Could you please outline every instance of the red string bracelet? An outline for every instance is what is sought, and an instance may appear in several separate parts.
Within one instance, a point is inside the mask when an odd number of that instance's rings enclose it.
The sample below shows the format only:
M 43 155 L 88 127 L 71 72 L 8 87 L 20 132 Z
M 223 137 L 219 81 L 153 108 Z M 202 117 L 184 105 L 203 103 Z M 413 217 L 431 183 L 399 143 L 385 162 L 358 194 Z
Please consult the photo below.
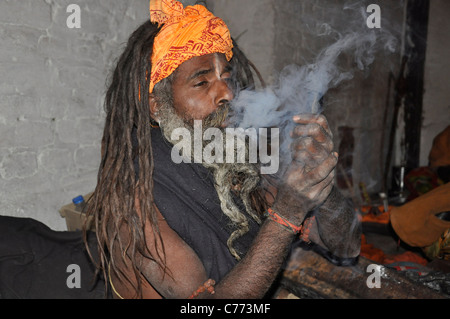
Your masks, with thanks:
M 297 226 L 291 223 L 287 220 L 273 211 L 270 207 L 267 211 L 267 215 L 274 221 L 279 224 L 290 230 L 295 234 L 297 234 L 301 232 L 302 228 L 301 226 Z
M 314 216 L 307 218 L 304 222 L 301 228 L 301 230 L 300 239 L 306 242 L 310 242 L 309 237 L 311 228 L 315 220 L 315 216 Z
M 193 293 L 188 299 L 192 299 L 196 298 L 199 294 L 204 292 L 207 291 L 211 294 L 214 294 L 215 292 L 214 288 L 215 282 L 213 279 L 208 279 L 203 285 L 199 286 L 199 288 L 195 291 Z

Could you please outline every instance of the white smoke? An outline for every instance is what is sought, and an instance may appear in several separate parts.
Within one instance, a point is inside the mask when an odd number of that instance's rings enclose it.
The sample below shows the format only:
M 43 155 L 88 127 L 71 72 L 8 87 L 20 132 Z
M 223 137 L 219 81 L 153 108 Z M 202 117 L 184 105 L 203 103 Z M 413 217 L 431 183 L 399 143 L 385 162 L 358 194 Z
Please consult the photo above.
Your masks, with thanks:
M 292 116 L 303 113 L 313 113 L 317 114 L 323 112 L 320 101 L 329 89 L 338 87 L 342 82 L 351 80 L 356 72 L 368 72 L 370 65 L 374 62 L 376 54 L 380 52 L 393 53 L 397 50 L 398 40 L 386 27 L 371 29 L 365 24 L 369 15 L 363 2 L 359 1 L 344 7 L 343 14 L 347 11 L 357 12 L 361 20 L 356 23 L 357 27 L 353 24 L 344 31 L 340 32 L 328 23 L 321 23 L 317 22 L 315 28 L 317 36 L 328 36 L 336 39 L 331 45 L 322 50 L 312 62 L 301 66 L 295 65 L 289 65 L 281 71 L 277 82 L 274 86 L 261 90 L 244 90 L 239 92 L 232 105 L 232 117 L 230 121 L 232 126 L 246 128 L 279 127 L 281 136 L 281 144 L 280 155 L 282 164 L 290 161 L 289 147 L 291 140 L 289 133 L 293 127 Z M 340 62 L 343 58 L 352 60 L 352 66 L 343 69 Z

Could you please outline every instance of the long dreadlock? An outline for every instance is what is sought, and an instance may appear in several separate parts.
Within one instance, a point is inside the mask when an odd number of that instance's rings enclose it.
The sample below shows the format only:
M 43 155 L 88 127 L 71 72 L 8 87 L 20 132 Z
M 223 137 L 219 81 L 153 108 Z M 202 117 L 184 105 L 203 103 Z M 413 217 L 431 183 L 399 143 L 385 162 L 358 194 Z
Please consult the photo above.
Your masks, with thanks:
M 101 147 L 101 161 L 95 190 L 88 203 L 86 214 L 88 220 L 93 219 L 98 246 L 99 259 L 97 264 L 99 272 L 103 272 L 104 277 L 108 278 L 107 272 L 112 271 L 120 278 L 127 280 L 134 288 L 138 297 L 142 296 L 142 284 L 137 261 L 143 257 L 154 261 L 166 271 L 164 256 L 152 256 L 147 246 L 144 234 L 145 224 L 149 222 L 154 233 L 155 245 L 162 244 L 154 203 L 153 190 L 153 171 L 154 167 L 151 143 L 152 130 L 149 103 L 149 74 L 151 74 L 151 58 L 154 40 L 159 31 L 157 25 L 147 21 L 138 28 L 130 37 L 124 51 L 118 61 L 106 94 L 105 103 L 106 118 Z M 234 42 L 232 64 L 236 77 L 236 87 L 243 89 L 255 86 L 252 67 L 263 84 L 259 73 Z M 118 262 L 124 264 L 126 256 L 131 260 L 135 278 L 128 278 L 118 266 Z M 256 211 L 264 209 L 260 196 L 256 192 L 252 198 Z M 134 162 L 137 158 L 140 173 L 136 176 Z M 113 251 L 120 250 L 120 260 L 116 260 Z M 136 133 L 136 141 L 132 141 L 132 132 Z M 140 216 L 136 210 L 137 204 L 140 209 Z

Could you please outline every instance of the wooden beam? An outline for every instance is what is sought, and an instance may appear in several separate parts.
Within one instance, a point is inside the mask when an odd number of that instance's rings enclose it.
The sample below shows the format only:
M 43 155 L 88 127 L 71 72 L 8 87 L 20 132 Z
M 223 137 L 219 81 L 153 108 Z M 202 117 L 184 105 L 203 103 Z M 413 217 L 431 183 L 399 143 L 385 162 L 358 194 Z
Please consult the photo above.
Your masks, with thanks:
M 326 299 L 444 299 L 447 297 L 424 285 L 411 280 L 397 271 L 383 267 L 381 272 L 380 283 L 380 288 L 375 287 L 371 288 L 367 285 L 368 277 L 373 273 L 367 271 L 369 265 L 374 264 L 374 262 L 362 257 L 359 258 L 358 263 L 354 266 L 342 267 L 334 265 L 316 253 L 299 248 L 294 251 L 286 269 L 283 273 L 281 281 L 281 285 L 284 289 L 279 291 L 280 299 L 288 295 L 306 299 L 317 299 L 321 298 Z

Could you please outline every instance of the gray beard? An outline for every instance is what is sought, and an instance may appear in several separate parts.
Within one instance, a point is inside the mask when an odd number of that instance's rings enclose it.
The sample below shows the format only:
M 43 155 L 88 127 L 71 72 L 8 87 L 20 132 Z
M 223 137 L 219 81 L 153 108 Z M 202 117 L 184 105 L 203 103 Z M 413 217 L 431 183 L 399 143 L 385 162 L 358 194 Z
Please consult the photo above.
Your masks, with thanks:
M 258 187 L 260 180 L 259 171 L 255 164 L 247 163 L 207 163 L 203 161 L 202 165 L 211 171 L 214 179 L 215 188 L 219 198 L 222 211 L 231 221 L 231 226 L 235 229 L 230 236 L 227 242 L 228 247 L 233 256 L 238 260 L 241 258 L 239 253 L 233 246 L 233 241 L 248 232 L 249 228 L 248 218 L 239 208 L 236 204 L 233 198 L 232 192 L 233 190 L 242 201 L 249 216 L 251 216 L 257 223 L 261 223 L 261 219 L 252 207 L 251 202 L 251 193 Z M 171 138 L 172 132 L 178 128 L 186 128 L 194 137 L 193 119 L 184 120 L 182 116 L 177 114 L 170 100 L 163 101 L 159 100 L 160 109 L 158 110 L 159 123 L 163 136 L 174 146 L 177 142 Z M 219 128 L 225 119 L 227 114 L 227 108 L 225 107 L 203 120 L 203 131 L 211 127 L 215 127 Z M 192 150 L 190 154 L 194 154 L 194 142 L 191 146 Z M 236 144 L 235 142 L 235 154 L 237 153 Z M 204 148 L 207 142 L 203 140 Z

